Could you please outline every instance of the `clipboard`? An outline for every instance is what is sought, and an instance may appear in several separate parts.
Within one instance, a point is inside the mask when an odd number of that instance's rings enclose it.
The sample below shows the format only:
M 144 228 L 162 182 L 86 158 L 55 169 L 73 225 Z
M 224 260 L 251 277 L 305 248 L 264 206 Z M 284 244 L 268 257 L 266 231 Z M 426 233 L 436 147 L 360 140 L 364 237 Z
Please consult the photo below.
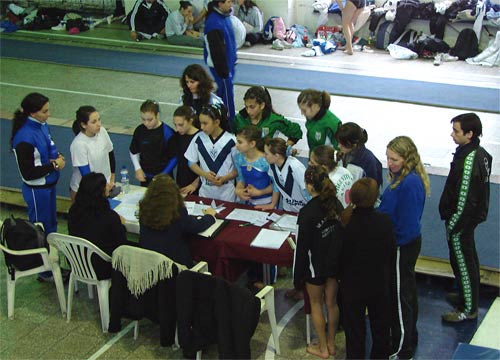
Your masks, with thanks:
M 208 238 L 214 238 L 220 231 L 228 222 L 227 220 L 223 219 L 215 219 L 215 223 L 210 226 L 209 228 L 202 232 L 198 233 L 198 235 Z

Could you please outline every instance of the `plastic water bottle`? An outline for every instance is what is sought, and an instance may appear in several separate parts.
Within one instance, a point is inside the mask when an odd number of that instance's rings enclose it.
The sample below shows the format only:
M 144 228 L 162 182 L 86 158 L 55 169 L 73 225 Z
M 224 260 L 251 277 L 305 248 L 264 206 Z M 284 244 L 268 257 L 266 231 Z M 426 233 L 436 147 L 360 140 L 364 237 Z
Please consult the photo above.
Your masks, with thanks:
M 129 192 L 129 187 L 130 189 L 129 182 L 129 174 L 127 169 L 125 165 L 123 165 L 120 172 L 121 177 L 121 181 L 122 192 L 125 194 Z

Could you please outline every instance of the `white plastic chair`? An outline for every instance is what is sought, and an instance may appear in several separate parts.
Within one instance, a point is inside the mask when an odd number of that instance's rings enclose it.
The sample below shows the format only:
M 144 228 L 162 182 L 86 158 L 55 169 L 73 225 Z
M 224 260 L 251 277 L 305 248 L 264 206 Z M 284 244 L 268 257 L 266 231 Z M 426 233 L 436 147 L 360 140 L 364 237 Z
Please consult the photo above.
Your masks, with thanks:
M 111 279 L 98 280 L 97 276 L 93 267 L 91 260 L 92 255 L 95 254 L 100 257 L 105 261 L 111 262 L 111 257 L 91 242 L 82 238 L 64 234 L 56 233 L 50 233 L 47 238 L 48 242 L 64 254 L 68 260 L 71 266 L 71 270 L 68 289 L 67 322 L 71 321 L 72 304 L 75 282 L 80 281 L 90 285 L 96 285 L 98 294 L 102 329 L 107 334 L 109 322 L 109 289 L 111 285 Z M 89 297 L 92 293 L 89 289 Z
M 36 274 L 47 271 L 52 271 L 53 276 L 59 300 L 62 316 L 66 316 L 66 301 L 64 293 L 64 288 L 60 268 L 58 264 L 58 254 L 56 248 L 51 248 L 50 255 L 45 247 L 41 248 L 25 250 L 12 250 L 8 248 L 3 238 L 0 241 L 0 249 L 5 253 L 17 256 L 22 256 L 38 254 L 42 257 L 43 265 L 27 270 L 11 269 L 12 275 L 8 270 L 6 274 L 7 290 L 8 316 L 9 319 L 13 319 L 14 313 L 15 289 L 16 281 L 20 278 Z M 4 223 L 0 220 L 0 227 Z M 35 224 L 43 226 L 40 222 Z

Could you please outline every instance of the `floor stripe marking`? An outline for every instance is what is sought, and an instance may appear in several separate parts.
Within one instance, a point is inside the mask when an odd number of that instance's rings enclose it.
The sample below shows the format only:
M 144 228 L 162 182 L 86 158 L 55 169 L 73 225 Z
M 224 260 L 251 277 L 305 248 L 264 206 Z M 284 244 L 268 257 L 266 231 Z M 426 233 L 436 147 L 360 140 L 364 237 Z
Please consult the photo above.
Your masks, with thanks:
M 282 332 L 287 325 L 299 310 L 303 308 L 304 304 L 303 299 L 294 305 L 281 319 L 277 325 L 278 335 L 278 340 L 280 337 Z M 273 346 L 274 342 L 272 337 L 272 333 L 270 334 L 268 342 L 264 359 L 269 360 L 274 359 L 275 355 L 275 351 Z M 282 354 L 279 356 L 283 356 L 283 352 Z
M 141 99 L 125 97 L 110 95 L 101 94 L 85 92 L 69 90 L 55 88 L 43 87 L 31 85 L 27 85 L 17 84 L 5 82 L 0 82 L 0 86 L 1 85 L 24 88 L 43 90 L 59 92 L 75 94 L 82 95 L 93 96 L 123 100 L 142 102 L 145 100 Z M 158 103 L 173 106 L 179 106 L 179 103 L 162 102 Z
M 100 349 L 90 357 L 89 356 L 88 360 L 94 360 L 98 358 L 108 350 L 113 345 L 125 335 L 132 329 L 134 328 L 134 326 L 135 322 L 133 321 L 130 323 L 116 335 L 112 338 Z

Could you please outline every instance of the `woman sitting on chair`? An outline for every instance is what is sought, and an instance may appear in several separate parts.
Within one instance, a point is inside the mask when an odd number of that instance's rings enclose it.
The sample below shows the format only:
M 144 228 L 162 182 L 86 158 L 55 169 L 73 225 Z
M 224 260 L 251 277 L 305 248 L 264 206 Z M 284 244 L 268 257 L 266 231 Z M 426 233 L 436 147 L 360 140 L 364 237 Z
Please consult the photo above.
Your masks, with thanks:
M 83 238 L 93 243 L 107 254 L 111 256 L 113 251 L 120 245 L 133 245 L 127 241 L 126 230 L 123 224 L 123 219 L 111 208 L 107 198 L 109 194 L 110 186 L 103 174 L 92 172 L 82 177 L 74 202 L 68 213 L 68 231 L 70 235 Z M 106 279 L 111 277 L 111 263 L 105 261 L 97 257 L 91 260 L 98 279 Z
M 139 205 L 140 243 L 140 247 L 161 253 L 178 263 L 192 268 L 193 263 L 187 243 L 183 240 L 183 235 L 187 233 L 195 234 L 205 230 L 214 224 L 216 211 L 211 208 L 204 210 L 204 216 L 199 218 L 188 215 L 183 198 L 180 194 L 178 186 L 172 178 L 165 174 L 158 174 L 153 179 Z

